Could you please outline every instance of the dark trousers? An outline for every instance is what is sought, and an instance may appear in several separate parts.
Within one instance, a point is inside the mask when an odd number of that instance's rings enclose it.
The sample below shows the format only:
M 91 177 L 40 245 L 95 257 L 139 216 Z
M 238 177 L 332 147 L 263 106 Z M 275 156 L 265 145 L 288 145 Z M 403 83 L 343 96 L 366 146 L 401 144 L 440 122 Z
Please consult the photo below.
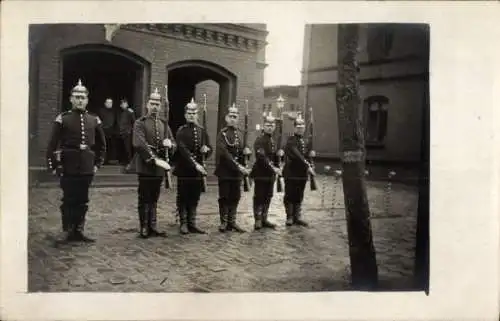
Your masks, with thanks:
M 106 147 L 105 164 L 108 164 L 110 160 L 112 160 L 116 159 L 116 138 L 113 132 L 108 130 L 105 130 Z
M 302 204 L 305 188 L 307 182 L 307 178 L 285 178 L 285 187 L 284 200 L 284 204 Z
M 156 176 L 140 175 L 138 177 L 139 182 L 138 191 L 138 204 L 153 204 L 157 203 L 160 194 L 161 186 L 164 177 Z
M 121 133 L 119 143 L 120 141 L 119 155 L 121 165 L 125 165 L 129 163 L 131 159 L 132 155 L 132 142 L 131 135 L 129 134 L 122 134 Z
M 273 176 L 268 178 L 258 178 L 254 180 L 254 194 L 253 198 L 254 204 L 259 206 L 269 203 L 273 196 L 273 190 L 275 179 Z
M 202 181 L 201 177 L 178 177 L 177 182 L 177 194 L 178 192 L 177 205 L 179 207 L 188 208 L 197 207 L 199 202 L 202 190 Z
M 157 204 L 160 194 L 163 177 L 159 176 L 151 176 L 138 174 L 138 178 L 139 182 L 138 193 L 138 209 L 139 219 L 141 234 L 146 227 L 150 233 L 152 230 L 156 230 L 157 218 Z
M 227 205 L 229 206 L 233 206 L 238 204 L 241 198 L 241 190 L 242 178 L 231 178 L 223 179 L 219 178 L 218 183 L 219 200 L 219 204 Z
M 60 186 L 63 192 L 62 203 L 60 207 L 62 218 L 62 224 L 63 230 L 67 232 L 72 231 L 83 231 L 85 223 L 85 219 L 88 208 L 89 196 L 89 188 L 93 179 L 93 175 L 72 175 L 68 176 L 62 176 L 60 179 Z

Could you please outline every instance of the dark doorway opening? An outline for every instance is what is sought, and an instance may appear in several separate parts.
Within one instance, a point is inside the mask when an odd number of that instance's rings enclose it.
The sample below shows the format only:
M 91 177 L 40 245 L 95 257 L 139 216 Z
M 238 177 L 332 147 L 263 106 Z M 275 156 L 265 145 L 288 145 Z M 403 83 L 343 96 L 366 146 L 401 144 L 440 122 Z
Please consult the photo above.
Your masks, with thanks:
M 235 101 L 236 95 L 236 77 L 231 73 L 225 69 L 217 65 L 202 61 L 184 61 L 168 66 L 168 98 L 170 103 L 169 116 L 169 124 L 173 132 L 176 133 L 179 127 L 185 124 L 184 111 L 185 106 L 195 95 L 196 85 L 207 80 L 213 80 L 219 85 L 218 104 L 217 132 L 224 126 L 224 116 L 229 105 Z
M 109 146 L 107 163 L 116 164 L 122 157 L 123 152 L 122 140 L 118 134 L 118 120 L 120 112 L 120 101 L 125 98 L 129 103 L 129 108 L 133 109 L 136 117 L 141 115 L 145 79 L 146 65 L 136 59 L 128 57 L 114 48 L 72 48 L 62 53 L 63 68 L 62 73 L 63 86 L 62 91 L 62 110 L 69 110 L 71 106 L 69 99 L 71 89 L 78 83 L 79 78 L 89 91 L 89 103 L 87 107 L 88 111 L 97 115 L 101 116 L 105 100 L 110 97 L 113 101 L 113 113 L 108 113 L 106 119 L 113 128 L 106 131 Z
M 142 100 L 141 93 L 142 86 L 137 86 L 142 83 L 143 67 L 133 61 L 122 56 L 106 52 L 84 52 L 68 54 L 64 56 L 63 63 L 63 109 L 66 110 L 70 107 L 68 98 L 72 87 L 76 85 L 79 78 L 90 92 L 88 110 L 96 114 L 104 104 L 106 98 L 112 98 L 114 102 L 114 108 L 119 108 L 119 101 L 126 98 L 133 109 L 140 113 L 140 105 L 139 101 Z

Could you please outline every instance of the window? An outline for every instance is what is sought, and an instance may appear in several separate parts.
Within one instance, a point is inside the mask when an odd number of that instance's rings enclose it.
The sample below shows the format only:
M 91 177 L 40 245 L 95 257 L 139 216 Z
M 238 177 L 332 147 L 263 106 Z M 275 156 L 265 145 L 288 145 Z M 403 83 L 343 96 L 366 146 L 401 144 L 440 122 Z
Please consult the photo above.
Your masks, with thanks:
M 388 109 L 389 100 L 383 96 L 371 96 L 365 100 L 364 108 L 365 114 L 365 138 L 367 147 L 369 146 L 376 147 L 380 147 L 384 145 L 385 138 L 387 133 Z

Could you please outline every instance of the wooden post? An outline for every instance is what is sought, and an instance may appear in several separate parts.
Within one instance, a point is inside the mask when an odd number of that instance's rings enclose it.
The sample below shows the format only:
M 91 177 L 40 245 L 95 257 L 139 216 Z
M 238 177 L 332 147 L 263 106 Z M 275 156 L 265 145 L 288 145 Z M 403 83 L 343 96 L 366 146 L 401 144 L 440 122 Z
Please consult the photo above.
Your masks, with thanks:
M 364 174 L 365 170 L 365 145 L 362 125 L 360 116 L 359 75 L 357 56 L 359 31 L 359 24 L 340 24 L 338 32 L 338 80 L 336 90 L 336 102 L 337 106 L 339 135 L 342 155 L 342 171 L 348 235 L 351 270 L 351 282 L 353 287 L 357 289 L 375 289 L 378 285 L 378 271 L 372 233 L 368 200 Z

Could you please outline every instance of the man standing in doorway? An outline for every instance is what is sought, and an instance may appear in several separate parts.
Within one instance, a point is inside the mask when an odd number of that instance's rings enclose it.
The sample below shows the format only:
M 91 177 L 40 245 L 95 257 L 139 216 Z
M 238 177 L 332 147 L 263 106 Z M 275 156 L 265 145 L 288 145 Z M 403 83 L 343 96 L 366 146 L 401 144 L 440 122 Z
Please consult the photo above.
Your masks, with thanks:
M 72 109 L 56 116 L 47 150 L 48 169 L 60 176 L 60 185 L 63 192 L 62 203 L 60 207 L 62 218 L 62 225 L 65 236 L 64 242 L 95 242 L 90 238 L 86 237 L 83 233 L 89 198 L 89 188 L 95 173 L 102 164 L 106 149 L 106 143 L 101 121 L 98 117 L 87 112 L 86 107 L 88 103 L 88 91 L 79 80 L 78 84 L 72 89 L 70 99 Z
M 133 132 L 133 146 L 136 152 L 135 163 L 135 169 L 138 175 L 139 186 L 138 189 L 138 208 L 140 231 L 140 237 L 144 238 L 155 237 L 165 237 L 166 233 L 157 231 L 157 204 L 160 194 L 162 181 L 164 180 L 166 170 L 170 170 L 170 165 L 165 161 L 168 152 L 169 160 L 175 149 L 172 132 L 165 119 L 160 117 L 161 101 L 161 96 L 157 89 L 151 94 L 147 104 L 147 113 L 135 121 Z
M 185 117 L 187 123 L 179 128 L 176 136 L 178 156 L 174 173 L 177 177 L 178 208 L 180 221 L 180 230 L 181 234 L 195 233 L 202 234 L 206 232 L 196 227 L 196 217 L 198 204 L 202 190 L 203 178 L 207 174 L 203 164 L 203 158 L 207 158 L 211 156 L 212 152 L 212 147 L 209 141 L 209 137 L 206 129 L 198 125 L 198 106 L 193 100 L 185 106 Z
M 115 142 L 116 124 L 116 114 L 113 108 L 113 101 L 111 98 L 107 98 L 104 103 L 104 107 L 100 109 L 99 114 L 100 118 L 102 121 L 102 125 L 106 138 L 106 143 L 107 149 L 106 158 L 104 164 L 107 165 L 112 160 L 116 158 L 116 146 Z
M 278 152 L 276 149 L 276 145 L 272 135 L 276 127 L 275 118 L 269 114 L 264 118 L 263 133 L 255 140 L 254 149 L 256 160 L 250 174 L 255 183 L 253 201 L 253 207 L 255 223 L 254 229 L 259 230 L 261 227 L 275 229 L 276 225 L 268 221 L 268 214 L 273 193 L 274 183 L 276 179 L 276 175 L 281 174 L 281 170 L 279 166 Z
M 305 127 L 305 123 L 300 114 L 294 121 L 294 135 L 289 137 L 285 146 L 285 165 L 283 171 L 283 175 L 285 182 L 284 204 L 286 213 L 286 226 L 296 225 L 303 226 L 309 226 L 306 222 L 301 219 L 302 215 L 302 205 L 305 188 L 309 174 L 315 175 L 313 168 L 305 157 L 315 157 L 315 152 L 311 150 L 310 145 L 306 143 L 304 137 Z
M 229 107 L 228 113 L 225 118 L 227 125 L 219 133 L 217 139 L 217 151 L 216 168 L 214 174 L 218 177 L 219 205 L 219 209 L 221 225 L 219 227 L 219 232 L 232 231 L 242 233 L 246 232 L 236 224 L 236 219 L 237 209 L 241 196 L 241 188 L 243 175 L 249 175 L 249 170 L 243 166 L 244 162 L 244 156 L 251 154 L 251 150 L 247 147 L 243 145 L 243 133 L 237 127 L 239 120 L 239 112 L 234 103 L 233 106 Z
M 120 104 L 121 110 L 119 114 L 118 123 L 119 133 L 121 145 L 120 152 L 120 161 L 121 165 L 126 166 L 130 162 L 132 155 L 132 139 L 131 141 L 133 126 L 136 120 L 134 110 L 130 108 L 126 99 L 123 99 Z

